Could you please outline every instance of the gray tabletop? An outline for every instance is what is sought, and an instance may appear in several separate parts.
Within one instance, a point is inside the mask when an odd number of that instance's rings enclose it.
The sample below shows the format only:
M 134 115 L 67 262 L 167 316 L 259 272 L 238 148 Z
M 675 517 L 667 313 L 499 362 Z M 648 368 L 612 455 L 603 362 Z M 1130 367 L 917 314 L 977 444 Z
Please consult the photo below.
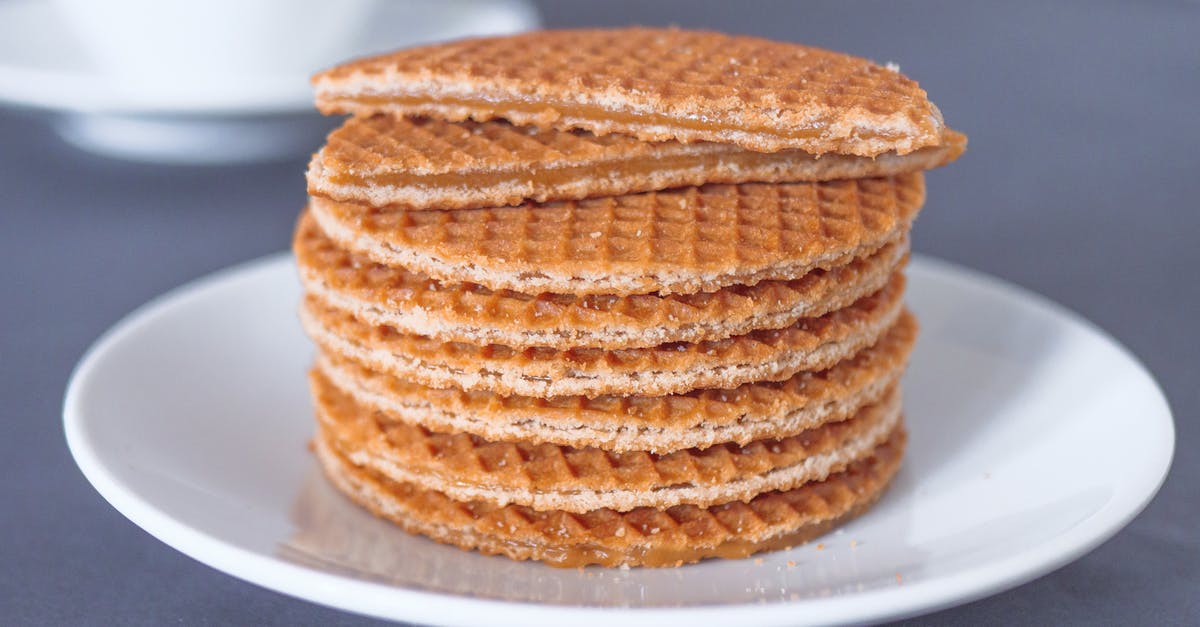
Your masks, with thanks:
M 929 202 L 917 226 L 916 248 L 1002 277 L 1058 300 L 1110 331 L 1141 358 L 1162 384 L 1176 415 L 1179 451 L 1166 485 L 1144 513 L 1116 537 L 1070 566 L 1003 594 L 918 619 L 922 624 L 1001 623 L 1149 624 L 1200 623 L 1200 455 L 1200 332 L 1200 245 L 1200 3 L 1177 1 L 1133 3 L 870 4 L 746 2 L 559 2 L 543 6 L 548 25 L 675 24 L 797 40 L 897 63 L 928 90 L 953 126 L 970 134 L 970 150 L 959 163 L 929 176 Z M 304 197 L 303 160 L 249 167 L 176 167 L 137 165 L 92 157 L 60 144 L 42 114 L 0 109 L 0 393 L 4 414 L 0 453 L 0 620 L 7 624 L 364 624 L 370 621 L 269 592 L 212 570 L 155 540 L 119 515 L 86 483 L 67 453 L 60 424 L 60 398 L 71 367 L 92 340 L 129 310 L 164 290 L 224 266 L 282 249 Z

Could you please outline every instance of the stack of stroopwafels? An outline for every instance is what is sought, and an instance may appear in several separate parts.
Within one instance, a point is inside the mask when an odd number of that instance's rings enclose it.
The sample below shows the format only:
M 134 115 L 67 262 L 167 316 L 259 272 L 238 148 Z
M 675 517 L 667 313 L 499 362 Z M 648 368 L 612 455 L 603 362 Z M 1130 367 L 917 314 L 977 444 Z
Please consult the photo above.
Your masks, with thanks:
M 676 30 L 549 31 L 417 48 L 345 64 L 314 78 L 321 111 L 353 114 L 313 159 L 308 174 L 310 204 L 298 223 L 294 247 L 306 295 L 300 318 L 319 350 L 311 381 L 319 425 L 315 449 L 332 482 L 351 498 L 408 530 L 456 546 L 559 565 L 675 565 L 714 556 L 735 557 L 800 543 L 869 508 L 897 470 L 905 441 L 898 384 L 917 331 L 902 303 L 909 228 L 924 200 L 923 170 L 952 161 L 965 147 L 917 85 L 893 70 L 842 54 L 752 38 Z

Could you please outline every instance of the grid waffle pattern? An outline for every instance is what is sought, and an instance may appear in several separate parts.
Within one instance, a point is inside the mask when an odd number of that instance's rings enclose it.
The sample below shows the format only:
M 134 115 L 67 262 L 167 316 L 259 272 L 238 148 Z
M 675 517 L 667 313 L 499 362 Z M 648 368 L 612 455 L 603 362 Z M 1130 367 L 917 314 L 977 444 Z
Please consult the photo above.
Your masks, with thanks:
M 789 491 L 764 493 L 747 502 L 736 501 L 705 508 L 685 504 L 665 509 L 640 508 L 624 513 L 603 509 L 577 514 L 560 511 L 537 511 L 523 506 L 454 501 L 443 494 L 392 481 L 349 464 L 337 441 L 326 437 L 319 440 L 318 451 L 330 477 L 355 500 L 410 531 L 465 548 L 504 554 L 514 559 L 537 559 L 559 566 L 575 567 L 589 564 L 666 566 L 693 562 L 708 557 L 740 557 L 762 550 L 796 544 L 859 512 L 876 500 L 898 469 L 906 438 L 903 428 L 898 426 L 886 443 L 878 447 L 869 458 L 851 464 L 845 471 Z
M 582 296 L 546 293 L 534 296 L 508 290 L 491 290 L 477 284 L 441 283 L 420 274 L 380 264 L 340 248 L 325 236 L 307 213 L 300 220 L 293 245 L 302 280 L 309 291 L 373 324 L 386 324 L 403 332 L 424 334 L 445 341 L 517 346 L 636 348 L 681 341 L 695 342 L 747 333 L 756 329 L 786 327 L 803 317 L 820 316 L 880 289 L 907 256 L 907 235 L 868 256 L 828 270 L 814 270 L 792 281 L 764 281 L 752 286 L 735 285 L 713 292 L 660 296 L 653 294 L 624 296 L 606 295 Z
M 563 566 L 667 566 L 793 546 L 859 514 L 875 502 L 897 471 L 906 441 L 899 384 L 916 338 L 916 321 L 903 304 L 910 229 L 925 199 L 923 170 L 946 164 L 964 152 L 966 137 L 948 128 L 924 91 L 892 66 L 801 45 L 673 28 L 626 28 L 615 30 L 546 31 L 429 45 L 353 61 L 314 76 L 318 110 L 351 115 L 308 164 L 309 203 L 297 225 L 293 245 L 304 293 L 299 320 L 319 351 L 309 378 L 319 426 L 313 448 L 333 483 L 351 498 L 406 530 L 460 547 Z
M 775 472 L 777 488 L 788 488 L 838 471 L 855 458 L 850 446 L 868 437 L 871 449 L 889 432 L 900 412 L 900 396 L 893 388 L 880 403 L 865 407 L 848 419 L 827 423 L 793 436 L 757 441 L 742 445 L 724 443 L 704 449 L 684 449 L 664 454 L 635 451 L 617 453 L 592 447 L 578 448 L 547 444 L 489 441 L 463 433 L 440 433 L 395 420 L 359 405 L 319 375 L 314 375 L 314 398 L 322 428 L 330 435 L 356 443 L 353 458 L 398 480 L 407 480 L 454 495 L 465 489 L 485 500 L 514 501 L 544 510 L 538 503 L 550 496 L 558 508 L 581 512 L 596 508 L 588 500 L 601 500 L 618 509 L 688 503 L 705 505 L 730 501 L 764 476 Z M 830 460 L 829 465 L 803 466 L 806 460 L 823 456 Z M 629 503 L 623 508 L 613 503 Z
M 889 177 L 813 183 L 718 185 L 539 205 L 460 211 L 383 210 L 313 197 L 310 206 L 323 231 L 340 245 L 381 264 L 404 267 L 440 281 L 461 281 L 526 293 L 615 294 L 695 292 L 774 279 L 791 280 L 812 269 L 843 264 L 894 239 L 912 223 L 924 199 L 924 180 L 919 173 Z
M 733 387 L 753 380 L 783 380 L 800 370 L 823 370 L 873 344 L 901 314 L 904 276 L 897 273 L 883 290 L 820 318 L 806 318 L 785 329 L 763 330 L 729 338 L 697 343 L 673 343 L 639 349 L 578 348 L 563 350 L 538 347 L 519 349 L 498 345 L 480 346 L 400 333 L 388 327 L 367 325 L 309 295 L 301 312 L 301 321 L 311 338 L 325 350 L 355 359 L 373 368 L 432 387 L 456 387 L 535 396 L 578 394 L 593 396 L 615 393 L 669 394 L 704 387 Z
M 581 423 L 609 426 L 614 429 L 625 427 L 675 427 L 686 429 L 704 425 L 743 423 L 755 417 L 766 420 L 807 405 L 853 396 L 885 374 L 902 368 L 916 339 L 916 325 L 912 315 L 905 315 L 877 344 L 826 370 L 801 372 L 780 382 L 750 382 L 732 389 L 699 389 L 670 396 L 606 395 L 591 398 L 580 396 L 562 396 L 547 398 L 514 395 L 505 396 L 483 391 L 468 392 L 457 388 L 434 389 L 368 369 L 351 360 L 330 355 L 323 356 L 338 370 L 348 372 L 350 377 L 381 396 L 401 400 L 402 405 L 435 407 L 447 413 L 477 415 L 502 424 L 520 424 L 535 419 L 540 422 L 574 425 Z
M 458 209 L 518 205 L 527 200 L 541 202 L 642 192 L 709 183 L 790 182 L 883 176 L 934 168 L 955 159 L 965 147 L 965 137 L 948 129 L 941 143 L 901 157 L 891 153 L 872 158 L 835 155 L 817 157 L 796 149 L 765 154 L 717 143 L 642 142 L 625 135 L 596 136 L 585 132 L 566 132 L 514 126 L 500 121 L 453 123 L 436 119 L 377 115 L 364 118 L 351 118 L 331 134 L 311 162 L 307 176 L 310 193 L 341 201 L 416 209 Z
M 890 151 L 907 152 L 939 142 L 944 125 L 940 114 L 917 83 L 892 70 L 860 58 L 794 44 L 706 32 L 637 28 L 614 30 L 545 31 L 507 37 L 474 39 L 409 49 L 348 63 L 315 76 L 316 104 L 322 112 L 366 114 L 385 111 L 407 114 L 434 114 L 455 120 L 504 118 L 517 123 L 564 129 L 581 128 L 603 135 L 617 131 L 643 140 L 718 141 L 761 151 L 797 148 L 816 154 L 831 152 L 870 156 Z
M 564 396 L 556 397 L 504 396 L 484 391 L 467 392 L 457 388 L 435 389 L 370 370 L 351 360 L 322 352 L 315 370 L 360 402 L 388 414 L 389 421 L 403 421 L 435 430 L 468 433 L 489 440 L 517 440 L 579 447 L 594 446 L 615 451 L 673 450 L 729 442 L 744 444 L 756 439 L 785 437 L 819 425 L 821 420 L 836 420 L 847 416 L 847 412 L 823 408 L 846 408 L 849 412 L 878 399 L 900 377 L 916 339 L 916 320 L 907 313 L 873 346 L 826 370 L 801 372 L 782 382 L 749 382 L 732 389 L 700 389 L 670 396 Z M 783 417 L 807 411 L 814 418 L 789 425 Z M 683 442 L 673 446 L 662 442 Z
M 562 132 L 515 126 L 502 122 L 475 123 L 471 122 L 453 123 L 436 119 L 377 115 L 364 118 L 351 118 L 330 134 L 319 154 L 323 165 L 338 177 L 350 179 L 393 173 L 427 177 L 442 174 L 476 174 L 508 170 L 520 171 L 534 165 L 552 166 L 578 163 L 591 164 L 604 160 L 721 151 L 728 151 L 729 147 L 717 144 L 684 145 L 647 143 L 622 135 L 595 136 L 587 133 Z

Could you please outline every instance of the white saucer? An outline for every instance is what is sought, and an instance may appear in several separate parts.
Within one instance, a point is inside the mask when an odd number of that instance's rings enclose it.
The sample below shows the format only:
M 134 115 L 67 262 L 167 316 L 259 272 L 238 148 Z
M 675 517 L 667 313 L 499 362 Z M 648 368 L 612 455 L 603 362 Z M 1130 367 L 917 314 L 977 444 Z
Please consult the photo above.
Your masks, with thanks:
M 176 290 L 137 310 L 98 341 L 77 367 L 65 397 L 64 420 L 70 450 L 89 481 L 125 516 L 167 544 L 226 573 L 301 598 L 363 614 L 428 624 L 717 625 L 863 622 L 906 616 L 954 605 L 1018 585 L 1074 560 L 1118 531 L 1145 506 L 1165 477 L 1173 451 L 1173 421 L 1163 396 L 1151 376 L 1115 340 L 1063 308 L 998 280 L 938 261 L 918 257 L 911 265 L 909 302 L 921 319 L 922 334 L 905 387 L 911 448 L 896 484 L 873 510 L 817 543 L 741 561 L 711 561 L 678 569 L 566 570 L 468 553 L 407 535 L 348 503 L 324 483 L 306 446 L 314 428 L 304 377 L 311 350 L 294 317 L 299 291 L 289 256 L 279 255 L 238 267 Z
M 285 75 L 261 77 L 203 95 L 170 90 L 129 92 L 98 69 L 85 53 L 54 8 L 47 0 L 9 0 L 0 2 L 0 103 L 44 110 L 64 114 L 55 128 L 71 143 L 96 153 L 131 159 L 185 163 L 251 161 L 312 152 L 327 127 L 298 115 L 313 112 L 309 75 L 320 67 Z M 379 0 L 366 30 L 354 39 L 354 44 L 326 61 L 331 64 L 357 56 L 425 42 L 453 39 L 474 35 L 505 34 L 538 27 L 541 19 L 528 0 L 444 0 L 416 5 L 411 2 Z
M 8 0 L 0 3 L 0 102 L 64 112 L 113 114 L 238 115 L 308 112 L 313 110 L 309 76 L 321 67 L 314 67 L 291 75 L 271 76 L 238 84 L 237 88 L 212 93 L 202 99 L 194 93 L 181 94 L 169 89 L 156 93 L 143 90 L 128 92 L 104 74 L 90 60 L 49 1 L 41 0 Z M 412 2 L 379 1 L 365 31 L 353 39 L 355 44 L 326 61 L 331 64 L 357 56 L 422 43 L 479 35 L 512 33 L 537 27 L 540 21 L 535 10 L 524 0 L 481 1 L 477 0 L 443 0 L 419 5 L 422 10 L 414 10 Z

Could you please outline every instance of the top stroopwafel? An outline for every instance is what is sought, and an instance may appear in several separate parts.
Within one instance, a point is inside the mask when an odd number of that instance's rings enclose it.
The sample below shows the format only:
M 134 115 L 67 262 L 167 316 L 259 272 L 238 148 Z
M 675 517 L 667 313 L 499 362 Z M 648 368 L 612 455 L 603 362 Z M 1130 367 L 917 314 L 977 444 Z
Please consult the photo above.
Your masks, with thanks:
M 874 158 L 830 154 L 819 157 L 796 149 L 765 154 L 719 143 L 643 142 L 625 135 L 607 135 L 516 127 L 502 121 L 450 123 L 444 120 L 378 115 L 365 118 L 351 118 L 329 136 L 326 144 L 312 159 L 307 174 L 309 193 L 337 200 L 411 209 L 457 209 L 516 205 L 526 200 L 542 202 L 651 191 L 708 183 L 797 182 L 884 176 L 939 167 L 955 159 L 965 148 L 966 136 L 947 130 L 941 143 L 904 155 L 889 152 Z
M 595 294 L 686 293 L 715 291 L 730 285 L 752 285 L 763 280 L 792 280 L 814 269 L 842 265 L 895 239 L 913 221 L 924 199 L 924 180 L 921 172 L 888 177 L 809 183 L 710 185 L 657 192 L 515 207 L 451 211 L 379 209 L 314 197 L 310 201 L 311 214 L 323 232 L 340 246 L 386 265 L 402 267 L 440 281 L 459 281 L 525 293 Z
M 565 130 L 581 128 L 599 135 L 622 133 L 645 141 L 722 142 L 766 152 L 795 148 L 814 154 L 835 153 L 872 156 L 894 151 L 901 154 L 941 143 L 944 124 L 940 113 L 917 84 L 896 71 L 856 57 L 810 47 L 749 37 L 673 29 L 628 28 L 613 30 L 542 31 L 506 37 L 473 39 L 403 50 L 338 66 L 314 76 L 317 108 L 325 113 L 429 115 L 454 121 L 502 118 L 518 124 Z

